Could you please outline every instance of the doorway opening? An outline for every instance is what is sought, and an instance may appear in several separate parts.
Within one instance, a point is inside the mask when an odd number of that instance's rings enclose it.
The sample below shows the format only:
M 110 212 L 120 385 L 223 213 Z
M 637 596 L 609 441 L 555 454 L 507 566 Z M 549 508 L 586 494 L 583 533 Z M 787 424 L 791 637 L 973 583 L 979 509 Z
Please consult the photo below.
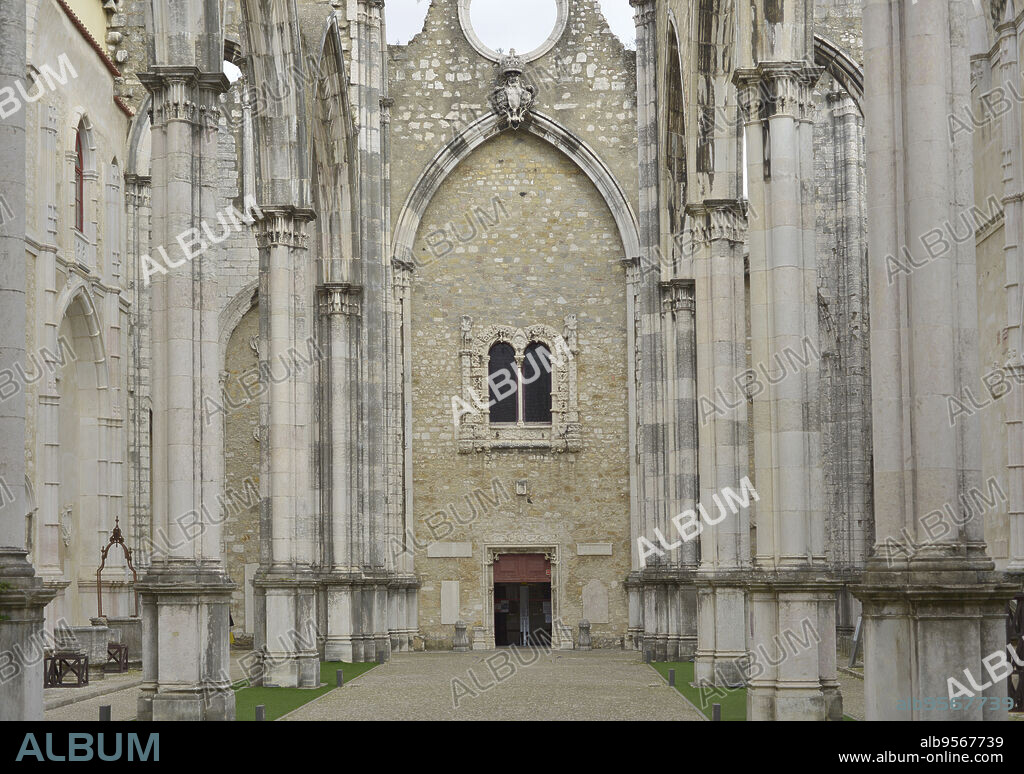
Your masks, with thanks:
M 542 554 L 503 554 L 496 558 L 494 573 L 494 620 L 495 646 L 550 646 L 552 634 L 551 562 Z

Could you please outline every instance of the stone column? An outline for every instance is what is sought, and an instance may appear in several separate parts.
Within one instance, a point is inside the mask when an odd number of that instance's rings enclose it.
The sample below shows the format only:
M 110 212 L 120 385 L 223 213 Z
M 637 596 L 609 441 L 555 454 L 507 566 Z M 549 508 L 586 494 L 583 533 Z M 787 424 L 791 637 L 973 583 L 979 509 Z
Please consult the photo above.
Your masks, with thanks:
M 662 282 L 662 320 L 666 341 L 666 413 L 668 424 L 666 456 L 668 508 L 667 513 L 671 516 L 694 508 L 697 500 L 697 467 L 698 435 L 696 423 L 697 361 L 695 342 L 695 288 L 692 280 L 679 278 Z M 667 575 L 664 580 L 667 623 L 666 659 L 672 661 L 692 658 L 697 646 L 697 595 L 693 580 L 698 564 L 699 542 L 691 539 L 670 552 Z M 679 541 L 669 522 L 664 533 L 671 546 Z
M 354 629 L 352 577 L 358 574 L 359 564 L 354 555 L 352 533 L 357 501 L 355 494 L 355 471 L 358 460 L 357 407 L 358 397 L 359 351 L 358 342 L 361 286 L 339 282 L 325 284 L 320 290 L 320 312 L 330 359 L 326 373 L 330 431 L 330 482 L 329 486 L 330 518 L 330 574 L 327 581 L 327 638 L 325 646 L 325 660 L 354 661 L 353 639 Z
M 699 439 L 700 501 L 712 524 L 701 518 L 701 560 L 697 577 L 698 601 L 698 640 L 695 661 L 695 680 L 715 684 L 738 685 L 744 682 L 736 663 L 746 656 L 746 585 L 750 567 L 750 508 L 739 508 L 732 514 L 724 504 L 723 489 L 741 490 L 741 481 L 748 476 L 747 398 L 742 389 L 746 360 L 746 317 L 743 246 L 746 233 L 746 217 L 740 202 L 722 199 L 688 207 L 689 238 L 693 250 L 696 300 L 697 394 L 696 419 Z
M 960 0 L 865 0 L 864 13 L 866 115 L 874 474 L 876 543 L 857 594 L 863 605 L 866 716 L 868 720 L 1006 719 L 1005 705 L 994 701 L 958 709 L 898 709 L 898 701 L 950 696 L 951 678 L 970 688 L 966 669 L 986 697 L 1006 697 L 1006 682 L 997 661 L 992 673 L 983 661 L 1000 652 L 1006 662 L 1005 604 L 1013 589 L 998 583 L 987 555 L 982 520 L 960 518 L 970 488 L 980 488 L 980 435 L 977 415 L 950 420 L 950 403 L 979 382 L 977 284 L 974 240 L 954 245 L 937 257 L 928 256 L 921 236 L 954 221 L 974 202 L 970 136 L 949 137 L 947 117 L 968 102 L 967 3 Z M 899 256 L 918 268 L 887 280 L 890 259 Z
M 1024 574 L 1024 173 L 1021 144 L 1023 137 L 1021 112 L 1015 106 L 1001 117 L 1003 168 L 1004 250 L 1006 270 L 1005 286 L 1007 307 L 1005 371 L 1009 390 L 1006 397 L 1005 420 L 1007 451 L 1009 538 L 1009 560 L 1007 572 Z M 996 26 L 999 50 L 1001 84 L 1005 94 L 1018 94 L 1020 89 L 1019 38 L 1015 18 L 1017 13 L 1015 0 L 1006 0 L 1002 19 Z
M 817 247 L 819 274 L 820 365 L 819 392 L 828 559 L 835 577 L 848 584 L 858 580 L 869 552 L 872 527 L 871 490 L 870 357 L 867 335 L 869 328 L 866 249 L 863 131 L 863 121 L 859 108 L 846 91 L 837 87 L 823 95 L 825 107 L 815 126 L 817 147 L 830 146 L 828 153 L 816 153 L 814 160 L 817 189 L 821 192 L 815 203 L 818 216 Z M 844 584 L 837 609 L 837 636 L 844 652 L 848 652 L 861 606 Z
M 750 220 L 750 296 L 752 387 L 756 486 L 758 492 L 755 572 L 750 587 L 751 647 L 764 669 L 748 680 L 748 718 L 766 720 L 801 719 L 812 720 L 841 719 L 841 704 L 835 667 L 835 594 L 838 583 L 823 580 L 827 571 L 819 409 L 818 279 L 815 244 L 812 89 L 822 70 L 799 61 L 765 62 L 735 74 L 745 121 L 750 206 L 756 214 Z M 789 642 L 795 643 L 783 658 L 777 651 Z
M 152 95 L 152 239 L 155 260 L 166 260 L 167 270 L 152 277 L 153 553 L 151 564 L 138 585 L 143 610 L 144 670 L 138 717 L 144 720 L 234 720 L 234 699 L 229 678 L 229 604 L 233 584 L 226 572 L 222 553 L 220 495 L 223 481 L 220 427 L 203 422 L 204 404 L 220 399 L 216 270 L 221 258 L 218 249 L 208 249 L 201 227 L 216 229 L 217 147 L 218 96 L 229 87 L 225 75 L 191 67 L 156 66 L 139 78 Z
M 5 656 L 5 678 L 0 684 L 0 721 L 43 719 L 41 650 L 45 606 L 55 594 L 45 589 L 27 559 L 26 540 L 25 451 L 25 392 L 21 389 L 0 402 L 0 655 Z M 13 367 L 25 368 L 26 305 L 26 161 L 25 106 L 0 121 L 0 372 L 12 372 Z M 0 0 L 0 93 L 18 93 L 15 84 L 26 78 L 26 5 L 20 0 Z
M 310 493 L 313 487 L 312 436 L 310 425 L 311 374 L 318 345 L 311 324 L 307 225 L 314 217 L 311 211 L 289 206 L 262 206 L 262 217 L 255 226 L 260 255 L 260 356 L 261 382 L 267 387 L 261 406 L 261 425 L 267 429 L 261 446 L 262 524 L 269 524 L 270 562 L 262 568 L 254 583 L 265 600 L 262 684 L 283 687 L 315 687 L 320 684 L 315 622 L 313 562 L 314 517 Z
M 657 115 L 657 58 L 656 5 L 654 0 L 631 0 L 637 32 L 637 111 L 638 133 L 639 209 L 638 215 L 641 251 L 636 279 L 636 315 L 635 348 L 637 352 L 636 421 L 637 478 L 634 547 L 634 571 L 640 582 L 639 590 L 642 596 L 643 648 L 651 651 L 655 660 L 665 660 L 667 651 L 667 618 L 663 585 L 669 564 L 667 557 L 646 558 L 646 567 L 640 564 L 635 538 L 643 537 L 657 544 L 655 529 L 669 536 L 666 458 L 666 441 L 669 427 L 665 414 L 665 340 L 662 325 L 659 206 L 659 135 Z

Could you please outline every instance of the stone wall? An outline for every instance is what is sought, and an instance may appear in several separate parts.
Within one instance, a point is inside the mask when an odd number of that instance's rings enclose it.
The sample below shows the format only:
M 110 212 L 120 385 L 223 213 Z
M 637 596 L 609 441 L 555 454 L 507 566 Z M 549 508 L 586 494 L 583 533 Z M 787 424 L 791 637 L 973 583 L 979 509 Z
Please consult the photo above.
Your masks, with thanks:
M 254 496 L 259 487 L 259 400 L 248 398 L 246 386 L 251 394 L 259 359 L 253 345 L 258 343 L 259 309 L 254 305 L 244 315 L 232 333 L 228 342 L 223 380 L 226 395 L 236 408 L 224 419 L 225 519 L 223 533 L 228 574 L 237 586 L 232 593 L 231 612 L 234 623 L 233 632 L 252 634 L 253 622 L 250 616 L 252 591 L 247 582 L 259 561 L 259 516 L 258 497 Z
M 622 583 L 630 568 L 626 289 L 622 243 L 606 202 L 579 168 L 562 153 L 522 129 L 490 139 L 452 172 L 427 208 L 415 242 L 411 321 L 413 518 L 416 538 L 415 569 L 420 579 L 419 626 L 429 648 L 450 648 L 455 627 L 441 621 L 442 582 L 450 596 L 458 581 L 458 613 L 469 625 L 489 625 L 484 544 L 557 546 L 559 588 L 555 590 L 557 614 L 574 630 L 585 613 L 592 619 L 595 645 L 619 645 L 629 623 Z M 470 316 L 477 332 L 490 325 L 546 325 L 561 333 L 566 315 L 578 315 L 578 394 L 583 444 L 578 454 L 535 448 L 459 454 L 450 399 L 462 395 L 460 318 Z M 496 65 L 480 55 L 461 32 L 455 0 L 434 0 L 422 32 L 406 46 L 389 47 L 392 223 L 429 160 L 470 123 L 491 111 L 488 98 L 499 73 Z M 609 30 L 595 0 L 572 0 L 566 31 L 549 53 L 526 66 L 525 80 L 538 88 L 535 109 L 557 121 L 594 149 L 637 208 L 635 58 Z M 610 544 L 611 555 L 576 555 L 580 544 Z M 515 495 L 515 481 L 527 481 L 527 495 Z
M 629 569 L 629 497 L 627 431 L 625 277 L 619 262 L 622 247 L 612 219 L 599 193 L 571 161 L 536 138 L 507 133 L 487 143 L 464 162 L 442 186 L 427 211 L 416 245 L 417 256 L 427 249 L 429 235 L 450 222 L 468 234 L 466 215 L 476 205 L 490 213 L 496 201 L 499 222 L 418 270 L 413 283 L 412 324 L 413 370 L 412 374 L 414 510 L 417 541 L 416 567 L 423 584 L 420 594 L 420 627 L 430 647 L 447 647 L 454 631 L 440 620 L 441 581 L 460 582 L 460 614 L 471 626 L 485 624 L 482 570 L 485 544 L 559 546 L 562 588 L 557 590 L 563 620 L 575 627 L 582 615 L 582 586 L 596 579 L 605 587 L 609 602 L 607 621 L 592 621 L 595 643 L 617 645 L 628 623 L 622 581 Z M 459 453 L 454 436 L 452 397 L 464 395 L 460 373 L 460 317 L 470 315 L 475 331 L 497 324 L 521 327 L 543 323 L 561 332 L 568 314 L 578 315 L 579 352 L 576 358 L 583 447 L 579 453 L 559 453 L 551 449 Z M 460 558 L 428 558 L 430 543 L 470 542 L 471 555 Z M 576 556 L 577 543 L 611 543 L 612 556 Z M 527 481 L 527 496 L 514 495 L 516 480 Z M 473 495 L 477 491 L 499 502 L 493 506 Z M 475 509 L 478 517 L 465 527 L 455 524 L 456 518 L 469 522 Z

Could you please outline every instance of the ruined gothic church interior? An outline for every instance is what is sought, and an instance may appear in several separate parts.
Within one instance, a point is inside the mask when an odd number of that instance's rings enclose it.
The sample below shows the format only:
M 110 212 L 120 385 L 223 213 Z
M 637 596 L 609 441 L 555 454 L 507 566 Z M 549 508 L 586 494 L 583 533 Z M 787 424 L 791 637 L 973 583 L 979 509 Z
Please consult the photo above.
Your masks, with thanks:
M 1024 15 L 1008 0 L 429 0 L 0 0 L 0 720 L 43 720 L 74 663 L 96 684 L 113 657 L 138 672 L 133 720 L 235 720 L 238 671 L 256 688 L 319 688 L 325 663 L 423 665 L 433 655 L 531 650 L 587 661 L 614 651 L 638 670 L 685 663 L 689 688 L 745 692 L 745 720 L 1006 720 L 1024 713 Z M 975 694 L 991 699 L 957 708 L 921 699 Z

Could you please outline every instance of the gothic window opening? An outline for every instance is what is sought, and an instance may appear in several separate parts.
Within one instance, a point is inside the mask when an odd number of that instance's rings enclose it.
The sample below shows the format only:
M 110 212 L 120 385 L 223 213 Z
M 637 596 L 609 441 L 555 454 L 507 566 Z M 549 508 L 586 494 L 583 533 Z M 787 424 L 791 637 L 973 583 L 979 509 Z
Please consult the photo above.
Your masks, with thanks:
M 74 213 L 76 230 L 84 233 L 84 162 L 82 130 L 80 126 L 76 132 L 74 178 Z
M 535 342 L 527 346 L 521 358 L 517 359 L 515 350 L 509 343 L 499 342 L 492 346 L 489 352 L 488 373 L 489 407 L 489 419 L 492 424 L 513 423 L 521 425 L 527 423 L 550 424 L 552 416 L 551 403 L 551 371 L 552 365 L 550 351 L 543 343 Z
M 499 342 L 491 348 L 489 356 L 488 379 L 490 415 L 490 423 L 517 423 L 519 416 L 519 395 L 518 382 L 519 370 L 515 361 L 515 351 L 511 345 Z
M 521 371 L 523 388 L 523 422 L 551 423 L 551 354 L 543 343 L 532 343 L 526 349 L 524 363 Z
M 485 452 L 495 448 L 547 449 L 557 452 L 576 452 L 581 450 L 581 426 L 577 403 L 577 357 L 579 353 L 576 314 L 566 315 L 562 333 L 541 324 L 520 328 L 504 325 L 490 325 L 474 333 L 471 317 L 462 317 L 462 396 L 453 399 L 454 418 L 460 453 Z

